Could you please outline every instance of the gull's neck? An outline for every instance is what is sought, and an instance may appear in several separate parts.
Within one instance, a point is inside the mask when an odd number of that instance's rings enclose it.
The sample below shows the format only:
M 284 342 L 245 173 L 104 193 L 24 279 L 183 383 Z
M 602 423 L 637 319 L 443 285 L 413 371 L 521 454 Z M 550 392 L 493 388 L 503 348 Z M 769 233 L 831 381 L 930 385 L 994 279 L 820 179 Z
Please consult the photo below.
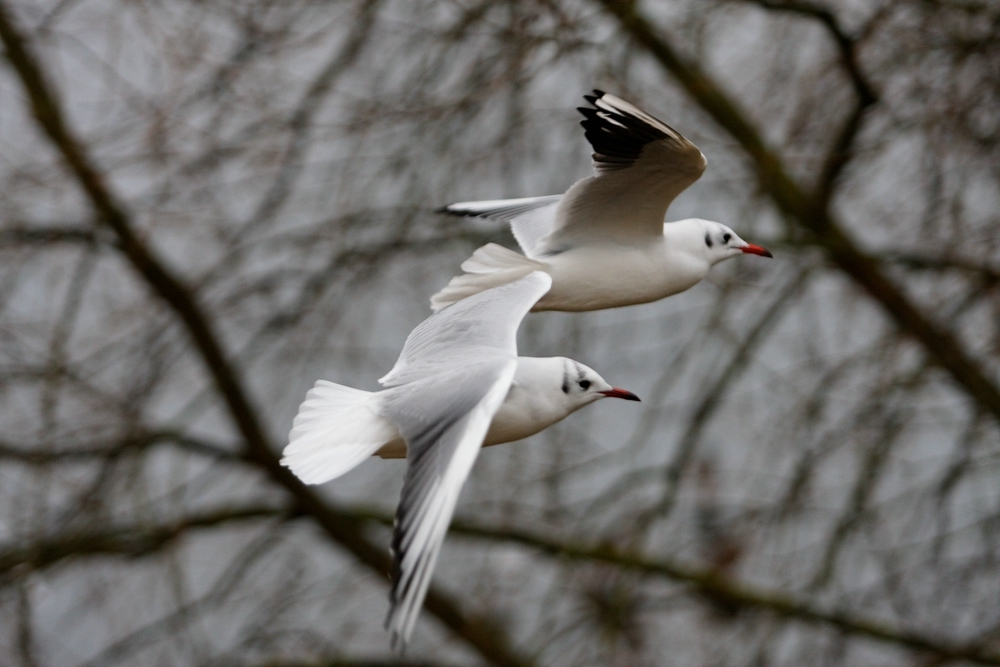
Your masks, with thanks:
M 700 258 L 704 256 L 707 260 L 706 248 L 704 240 L 705 227 L 701 219 L 686 219 L 678 221 L 663 223 L 663 235 L 666 246 L 672 250 L 686 253 Z
M 577 395 L 572 395 L 562 390 L 568 373 L 575 379 L 575 368 L 570 360 L 558 357 L 546 358 L 518 357 L 518 363 L 512 384 L 503 404 L 495 415 L 483 446 L 487 446 L 522 439 L 534 434 L 563 419 L 593 400 L 581 401 Z

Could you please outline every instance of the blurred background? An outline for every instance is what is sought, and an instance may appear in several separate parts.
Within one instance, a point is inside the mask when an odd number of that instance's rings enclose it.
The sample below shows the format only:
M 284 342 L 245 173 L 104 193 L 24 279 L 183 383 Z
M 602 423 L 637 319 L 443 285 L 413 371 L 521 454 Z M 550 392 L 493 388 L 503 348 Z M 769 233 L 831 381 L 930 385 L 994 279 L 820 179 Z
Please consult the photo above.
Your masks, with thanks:
M 545 665 L 692 666 L 1000 664 L 1000 2 L 972 0 L 507 0 L 3 0 L 0 4 L 0 588 L 0 664 L 5 666 L 208 665 L 248 667 Z M 463 493 L 428 602 L 405 656 L 392 654 L 385 631 L 389 529 L 405 463 L 373 459 L 333 484 L 305 488 L 276 464 L 298 404 L 317 378 L 369 389 L 392 366 L 408 332 L 429 314 L 428 299 L 484 241 L 514 244 L 502 226 L 433 214 L 450 201 L 558 194 L 591 169 L 575 108 L 593 87 L 622 96 L 675 127 L 704 151 L 709 169 L 667 214 L 719 220 L 776 256 L 731 259 L 691 291 L 654 304 L 594 313 L 529 315 L 520 331 L 521 354 L 572 356 L 643 398 L 642 404 L 605 401 L 526 441 L 483 451 Z

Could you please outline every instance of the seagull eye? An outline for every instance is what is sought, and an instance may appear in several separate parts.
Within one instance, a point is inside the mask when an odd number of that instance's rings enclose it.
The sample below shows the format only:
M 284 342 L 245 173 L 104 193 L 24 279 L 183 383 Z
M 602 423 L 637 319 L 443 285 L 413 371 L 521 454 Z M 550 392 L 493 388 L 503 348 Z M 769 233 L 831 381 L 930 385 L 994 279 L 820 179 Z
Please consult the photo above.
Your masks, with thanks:
M 725 233 L 722 238 L 724 243 L 728 243 L 731 238 L 731 234 L 729 233 Z
M 586 390 L 591 386 L 591 382 L 588 380 L 583 380 L 579 382 L 579 386 L 584 390 Z

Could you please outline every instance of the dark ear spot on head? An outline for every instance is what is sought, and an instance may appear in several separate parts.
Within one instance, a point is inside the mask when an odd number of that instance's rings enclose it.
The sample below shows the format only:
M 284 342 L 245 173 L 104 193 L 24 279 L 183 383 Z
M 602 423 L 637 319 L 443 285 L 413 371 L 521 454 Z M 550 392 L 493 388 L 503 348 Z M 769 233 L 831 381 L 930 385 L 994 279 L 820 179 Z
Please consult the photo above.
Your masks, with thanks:
M 711 248 L 713 245 L 710 235 L 707 231 L 704 238 L 707 247 Z

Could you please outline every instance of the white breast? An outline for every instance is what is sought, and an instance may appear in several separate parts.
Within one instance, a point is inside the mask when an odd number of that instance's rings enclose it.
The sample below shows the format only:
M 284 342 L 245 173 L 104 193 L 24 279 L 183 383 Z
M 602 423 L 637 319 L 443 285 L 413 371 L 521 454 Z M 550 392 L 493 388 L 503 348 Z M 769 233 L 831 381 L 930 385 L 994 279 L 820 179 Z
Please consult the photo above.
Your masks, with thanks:
M 669 245 L 664 239 L 632 245 L 620 244 L 588 245 L 574 248 L 546 258 L 553 281 L 551 289 L 532 310 L 586 311 L 652 302 L 683 291 L 698 283 L 707 273 L 710 267 L 704 259 Z
M 504 402 L 494 417 L 484 442 L 484 446 L 510 442 L 528 437 L 563 419 L 583 405 L 574 402 L 561 388 L 565 371 L 563 358 L 539 358 L 519 357 L 517 369 L 510 389 Z

